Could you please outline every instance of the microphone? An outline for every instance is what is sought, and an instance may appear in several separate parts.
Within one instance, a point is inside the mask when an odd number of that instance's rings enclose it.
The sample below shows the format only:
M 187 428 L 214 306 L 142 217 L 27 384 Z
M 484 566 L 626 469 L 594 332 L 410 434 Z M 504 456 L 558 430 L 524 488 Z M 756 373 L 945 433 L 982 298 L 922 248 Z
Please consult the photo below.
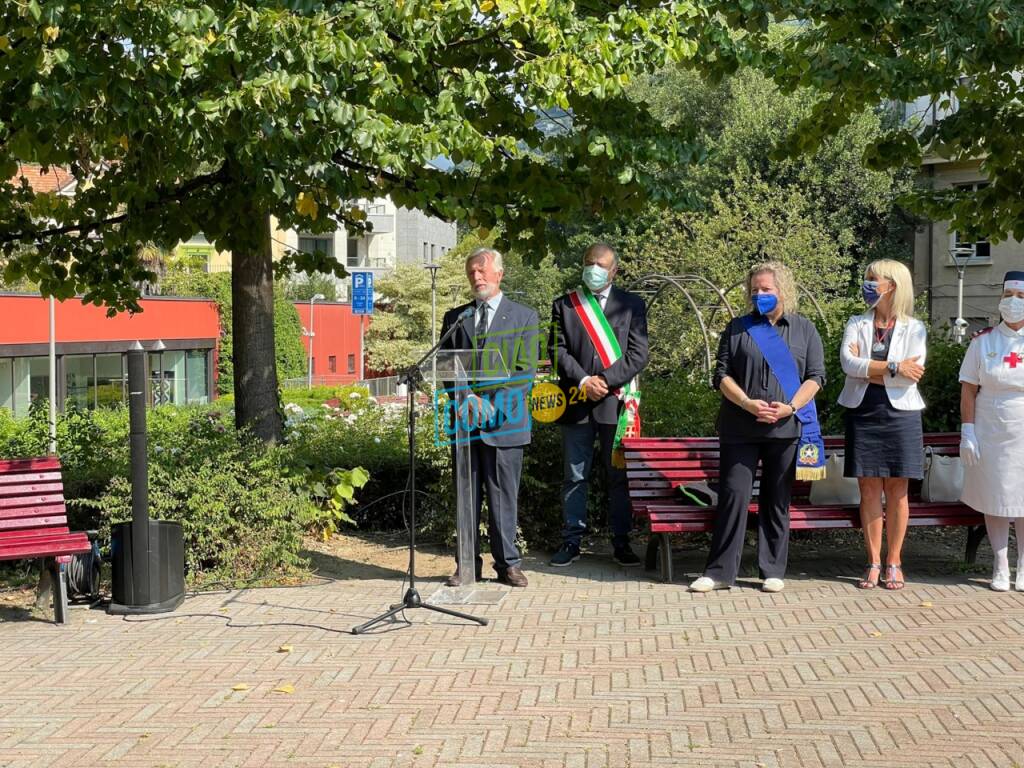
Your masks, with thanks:
M 471 304 L 458 315 L 457 322 L 461 322 L 465 320 L 473 317 L 475 313 L 475 306 Z

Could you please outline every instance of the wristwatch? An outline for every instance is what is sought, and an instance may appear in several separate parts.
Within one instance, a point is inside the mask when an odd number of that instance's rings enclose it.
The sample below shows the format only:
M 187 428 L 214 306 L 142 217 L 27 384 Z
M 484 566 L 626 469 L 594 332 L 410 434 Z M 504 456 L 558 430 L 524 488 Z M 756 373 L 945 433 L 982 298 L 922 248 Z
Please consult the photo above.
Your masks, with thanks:
M 891 378 L 897 375 L 899 368 L 899 364 L 895 361 L 887 363 L 887 369 Z
M 799 409 L 798 408 L 793 401 L 790 401 L 790 402 L 786 404 L 791 408 L 792 411 L 794 416 L 796 416 L 795 415 Z

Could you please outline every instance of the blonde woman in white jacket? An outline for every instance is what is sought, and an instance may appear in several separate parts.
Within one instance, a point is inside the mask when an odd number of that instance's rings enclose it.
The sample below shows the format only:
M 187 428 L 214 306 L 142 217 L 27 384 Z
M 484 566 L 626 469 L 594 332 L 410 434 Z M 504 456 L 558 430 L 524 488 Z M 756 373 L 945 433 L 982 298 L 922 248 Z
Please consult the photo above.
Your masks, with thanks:
M 846 408 L 845 476 L 858 478 L 861 495 L 860 513 L 868 558 L 865 575 L 857 585 L 864 590 L 877 586 L 881 572 L 881 552 L 883 521 L 888 545 L 884 583 L 888 590 L 904 588 L 901 553 L 909 518 L 908 479 L 923 479 L 924 463 L 921 412 L 925 405 L 916 385 L 923 375 L 926 356 L 926 327 L 913 316 L 913 288 L 910 270 L 898 261 L 882 259 L 868 265 L 861 293 L 870 310 L 848 320 L 840 352 L 842 367 L 847 379 L 838 402 Z M 886 509 L 883 519 L 882 496 L 884 492 Z

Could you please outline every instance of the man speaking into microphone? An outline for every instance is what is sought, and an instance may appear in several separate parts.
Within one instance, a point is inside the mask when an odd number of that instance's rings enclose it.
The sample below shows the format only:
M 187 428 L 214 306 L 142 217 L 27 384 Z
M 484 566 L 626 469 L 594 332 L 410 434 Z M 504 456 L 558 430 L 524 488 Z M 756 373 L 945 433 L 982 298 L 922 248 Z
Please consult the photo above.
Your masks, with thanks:
M 524 448 L 531 440 L 529 397 L 538 357 L 540 340 L 538 315 L 535 310 L 510 300 L 502 294 L 503 264 L 502 255 L 492 248 L 479 248 L 466 259 L 466 273 L 475 300 L 445 312 L 442 327 L 442 337 L 455 323 L 460 325 L 442 347 L 446 349 L 473 349 L 478 351 L 477 364 L 485 368 L 496 359 L 487 353 L 498 349 L 508 371 L 508 379 L 482 381 L 467 398 L 467 405 L 477 417 L 470 436 L 471 489 L 478 521 L 485 493 L 488 507 L 488 533 L 498 581 L 513 587 L 527 587 L 528 581 L 521 568 L 521 555 L 516 545 L 519 488 Z M 476 541 L 476 578 L 481 579 L 482 563 L 478 537 Z M 448 581 L 448 586 L 459 586 L 461 582 L 457 571 Z M 456 488 L 456 493 L 467 493 L 466 489 Z

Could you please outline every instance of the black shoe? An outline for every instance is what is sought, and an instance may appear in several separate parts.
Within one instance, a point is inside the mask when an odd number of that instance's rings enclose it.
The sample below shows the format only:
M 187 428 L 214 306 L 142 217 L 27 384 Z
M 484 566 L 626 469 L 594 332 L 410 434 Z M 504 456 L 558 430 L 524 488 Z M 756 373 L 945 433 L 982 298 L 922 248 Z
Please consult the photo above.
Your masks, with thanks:
M 550 560 L 550 565 L 558 567 L 563 567 L 568 566 L 580 558 L 580 549 L 578 545 L 565 542 Z
M 616 548 L 614 552 L 613 558 L 615 562 L 624 567 L 639 567 L 641 563 L 640 559 L 632 550 L 628 544 L 623 547 Z

